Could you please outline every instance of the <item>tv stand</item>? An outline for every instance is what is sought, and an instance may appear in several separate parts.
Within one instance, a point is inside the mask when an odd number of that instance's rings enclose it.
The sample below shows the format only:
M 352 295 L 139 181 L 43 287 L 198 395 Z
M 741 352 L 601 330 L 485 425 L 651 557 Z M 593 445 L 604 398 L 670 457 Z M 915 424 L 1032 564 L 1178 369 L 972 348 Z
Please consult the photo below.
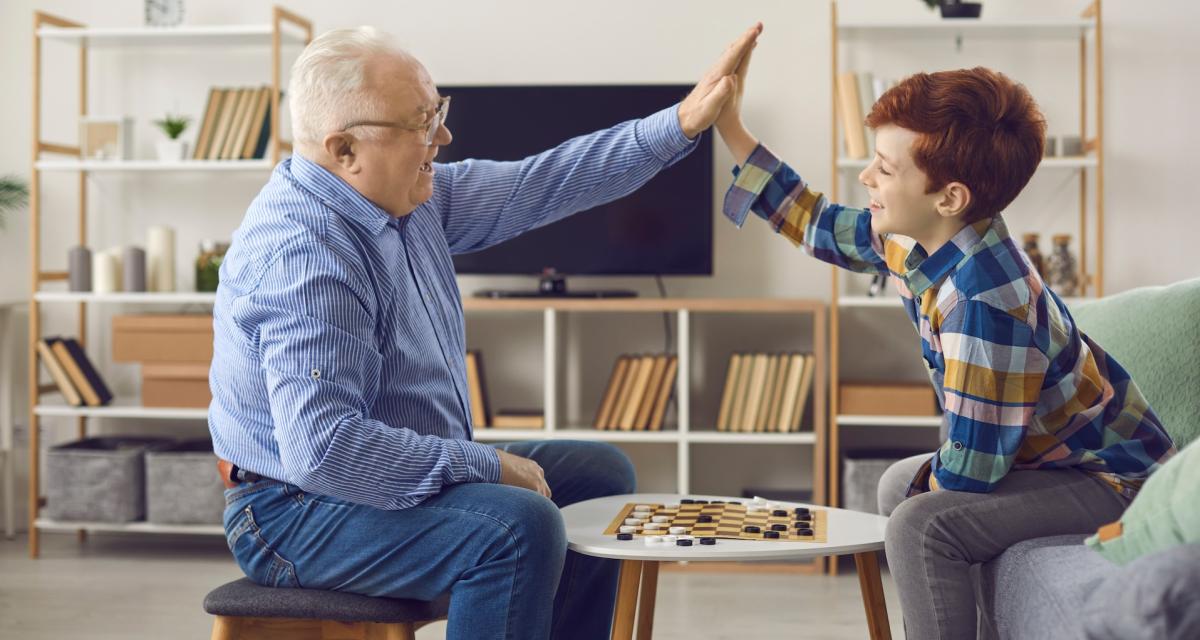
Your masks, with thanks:
M 638 296 L 636 292 L 629 290 L 584 290 L 568 291 L 565 276 L 557 273 L 552 269 L 548 269 L 539 277 L 538 290 L 500 290 L 496 289 L 480 290 L 475 293 L 476 297 L 493 298 L 627 298 Z

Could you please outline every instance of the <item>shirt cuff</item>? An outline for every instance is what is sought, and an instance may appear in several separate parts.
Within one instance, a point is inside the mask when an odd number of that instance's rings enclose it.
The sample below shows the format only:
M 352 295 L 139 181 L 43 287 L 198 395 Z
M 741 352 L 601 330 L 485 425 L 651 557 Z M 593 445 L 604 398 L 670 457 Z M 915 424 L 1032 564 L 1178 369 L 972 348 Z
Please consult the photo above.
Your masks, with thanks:
M 678 110 L 679 105 L 675 104 L 638 121 L 635 127 L 635 134 L 640 142 L 657 158 L 664 163 L 671 162 L 695 145 L 700 136 L 693 140 L 686 137 L 679 122 Z
M 744 223 L 753 205 L 781 165 L 781 161 L 765 147 L 759 144 L 742 167 L 734 167 L 733 172 L 735 179 L 724 197 L 723 214 L 740 228 Z
M 455 481 L 459 483 L 499 483 L 501 469 L 499 456 L 495 447 L 465 440 L 446 440 L 445 447 L 451 458 L 451 467 L 454 471 Z

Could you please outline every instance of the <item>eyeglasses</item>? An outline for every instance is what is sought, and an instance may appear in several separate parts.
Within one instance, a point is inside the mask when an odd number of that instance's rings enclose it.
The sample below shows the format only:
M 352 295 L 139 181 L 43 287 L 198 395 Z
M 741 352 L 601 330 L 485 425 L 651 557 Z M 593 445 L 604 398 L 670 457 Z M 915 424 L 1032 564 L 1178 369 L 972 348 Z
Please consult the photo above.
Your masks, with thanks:
M 440 128 L 445 123 L 451 99 L 448 95 L 440 98 L 435 112 L 429 124 L 415 126 L 397 122 L 363 120 L 351 122 L 340 129 L 345 131 L 357 126 L 371 126 L 395 128 L 414 131 L 425 131 L 424 145 L 430 147 Z

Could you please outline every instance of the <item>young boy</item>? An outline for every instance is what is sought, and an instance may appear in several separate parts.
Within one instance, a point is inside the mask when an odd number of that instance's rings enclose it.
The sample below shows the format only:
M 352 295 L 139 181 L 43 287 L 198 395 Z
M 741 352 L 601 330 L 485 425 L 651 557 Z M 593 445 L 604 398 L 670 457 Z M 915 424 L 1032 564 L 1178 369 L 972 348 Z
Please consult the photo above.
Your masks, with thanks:
M 968 571 L 971 565 L 986 562 L 1021 540 L 1056 534 L 1089 533 L 1118 518 L 1145 478 L 1174 453 L 1172 442 L 1128 373 L 1076 327 L 1066 306 L 1047 287 L 1009 235 L 1000 214 L 1031 178 L 1043 154 L 1045 121 L 1025 87 L 984 68 L 913 75 L 882 96 L 865 121 L 876 133 L 876 154 L 859 177 L 870 197 L 869 211 L 831 204 L 755 139 L 741 123 L 740 109 L 749 53 L 736 73 L 736 92 L 717 122 L 718 130 L 739 165 L 723 211 L 739 227 L 751 211 L 812 256 L 853 271 L 884 274 L 894 282 L 921 340 L 922 353 L 944 412 L 947 439 L 937 452 L 898 462 L 880 483 L 880 508 L 891 515 L 886 534 L 886 554 L 899 590 L 907 634 L 914 638 L 971 638 L 976 634 L 976 602 Z

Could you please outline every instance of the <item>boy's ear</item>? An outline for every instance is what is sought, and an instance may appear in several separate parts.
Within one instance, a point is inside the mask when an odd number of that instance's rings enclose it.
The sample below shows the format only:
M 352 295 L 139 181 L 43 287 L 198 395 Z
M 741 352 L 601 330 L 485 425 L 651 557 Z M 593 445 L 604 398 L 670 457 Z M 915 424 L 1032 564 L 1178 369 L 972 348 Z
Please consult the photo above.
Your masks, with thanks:
M 345 132 L 336 132 L 327 135 L 323 141 L 323 147 L 329 160 L 344 171 L 351 173 L 356 173 L 361 170 L 355 152 L 355 139 L 352 135 Z
M 954 217 L 962 215 L 968 208 L 972 199 L 970 189 L 964 184 L 960 182 L 949 182 L 941 191 L 936 206 L 938 214 L 945 217 Z

